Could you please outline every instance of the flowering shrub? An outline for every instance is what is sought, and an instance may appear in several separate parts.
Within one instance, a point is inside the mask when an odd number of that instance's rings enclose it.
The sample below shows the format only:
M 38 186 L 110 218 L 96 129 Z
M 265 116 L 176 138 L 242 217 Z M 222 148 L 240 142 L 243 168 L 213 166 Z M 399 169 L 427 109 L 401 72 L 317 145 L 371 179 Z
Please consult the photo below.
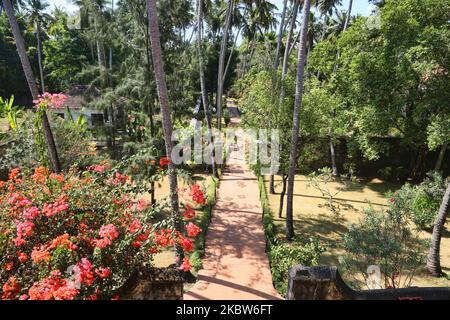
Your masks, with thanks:
M 51 174 L 43 167 L 35 170 L 33 174 L 27 174 L 17 169 L 11 170 L 8 182 L 0 184 L 0 299 L 38 300 L 59 299 L 110 299 L 116 296 L 118 290 L 137 267 L 151 264 L 153 255 L 168 246 L 178 244 L 187 252 L 193 251 L 193 239 L 201 230 L 190 221 L 181 232 L 166 226 L 171 224 L 165 221 L 154 223 L 152 216 L 153 207 L 149 206 L 144 199 L 139 199 L 136 195 L 142 193 L 129 177 L 116 172 L 112 173 L 106 164 L 91 167 L 87 172 L 73 172 L 59 175 Z M 191 198 L 194 203 L 204 203 L 202 191 L 195 187 L 195 197 Z M 189 260 L 183 259 L 180 269 L 188 272 L 191 267 Z
M 43 93 L 43 94 L 38 96 L 38 100 L 34 100 L 33 102 L 37 110 L 54 109 L 61 109 L 68 97 L 63 94 L 51 94 L 47 92 Z

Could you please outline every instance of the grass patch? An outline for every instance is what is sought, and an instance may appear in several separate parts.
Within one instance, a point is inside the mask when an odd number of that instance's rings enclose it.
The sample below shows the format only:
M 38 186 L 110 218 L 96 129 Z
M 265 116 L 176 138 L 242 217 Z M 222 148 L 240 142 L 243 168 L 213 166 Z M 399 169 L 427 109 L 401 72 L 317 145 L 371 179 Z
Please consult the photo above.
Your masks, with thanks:
M 388 183 L 378 179 L 374 179 L 367 181 L 353 182 L 346 185 L 338 182 L 333 182 L 328 185 L 333 192 L 340 191 L 335 200 L 340 206 L 341 210 L 339 215 L 333 213 L 326 204 L 326 200 L 318 190 L 308 186 L 308 178 L 298 174 L 295 179 L 294 198 L 294 225 L 296 234 L 306 237 L 312 236 L 320 240 L 320 244 L 327 250 L 320 256 L 319 264 L 329 266 L 340 266 L 339 259 L 345 252 L 342 243 L 342 238 L 348 231 L 350 225 L 359 221 L 363 216 L 363 210 L 371 204 L 376 210 L 387 209 L 388 195 L 402 187 L 398 184 Z M 414 277 L 412 285 L 420 287 L 450 287 L 450 282 L 446 277 L 438 278 L 430 277 L 424 265 Z M 448 220 L 443 235 L 441 246 L 441 263 L 445 272 L 450 272 L 450 220 Z M 283 212 L 283 218 L 273 217 L 272 221 L 275 225 L 275 239 L 284 237 L 284 233 L 286 202 Z M 278 212 L 280 194 L 265 194 L 269 203 L 267 211 Z M 344 279 L 350 286 L 355 281 L 352 274 L 342 273 Z M 275 176 L 276 191 L 280 190 L 281 177 Z M 426 240 L 431 238 L 430 232 L 422 231 L 420 236 Z M 269 187 L 269 177 L 265 177 L 264 182 L 265 189 Z

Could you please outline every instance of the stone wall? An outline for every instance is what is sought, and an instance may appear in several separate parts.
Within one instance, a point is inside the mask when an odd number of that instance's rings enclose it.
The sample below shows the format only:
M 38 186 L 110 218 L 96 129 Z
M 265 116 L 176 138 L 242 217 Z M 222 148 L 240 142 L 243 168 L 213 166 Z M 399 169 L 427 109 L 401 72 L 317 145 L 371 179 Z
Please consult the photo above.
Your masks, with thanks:
M 342 279 L 336 267 L 329 267 L 325 266 L 315 267 L 305 267 L 301 265 L 293 266 L 289 271 L 287 300 L 450 300 L 450 288 L 422 288 L 416 287 L 397 289 L 368 290 L 358 291 L 352 290 Z
M 183 278 L 180 271 L 174 268 L 166 268 L 162 269 L 156 268 L 142 268 L 135 271 L 122 288 L 120 292 L 121 298 L 125 300 L 183 300 Z

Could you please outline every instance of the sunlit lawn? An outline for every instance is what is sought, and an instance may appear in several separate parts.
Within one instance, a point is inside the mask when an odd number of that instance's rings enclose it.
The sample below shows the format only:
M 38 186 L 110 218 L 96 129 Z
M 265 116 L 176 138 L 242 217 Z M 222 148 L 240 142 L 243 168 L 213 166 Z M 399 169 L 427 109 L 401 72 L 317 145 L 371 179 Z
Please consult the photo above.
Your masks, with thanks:
M 383 182 L 377 179 L 363 183 L 353 182 L 346 184 L 333 182 L 329 185 L 331 191 L 341 190 L 336 199 L 341 208 L 339 215 L 334 214 L 326 205 L 326 201 L 318 190 L 308 186 L 308 179 L 304 176 L 297 176 L 294 191 L 294 221 L 296 233 L 305 237 L 318 237 L 327 251 L 323 255 L 320 262 L 323 265 L 338 266 L 339 258 L 344 252 L 341 242 L 342 237 L 348 230 L 348 226 L 352 223 L 356 223 L 362 216 L 363 209 L 369 206 L 369 201 L 377 210 L 386 207 L 388 199 L 386 195 L 391 191 L 396 191 L 400 186 Z M 450 281 L 444 278 L 437 279 L 429 276 L 425 270 L 419 270 L 419 274 L 415 278 L 413 285 L 418 286 L 450 286 Z M 447 222 L 447 230 L 442 241 L 441 252 L 441 262 L 445 272 L 450 273 L 450 233 L 448 229 L 449 225 Z M 280 234 L 284 234 L 285 222 L 285 207 L 282 220 L 278 218 L 279 194 L 269 195 L 269 199 L 277 229 Z M 276 192 L 281 191 L 281 177 L 276 177 Z M 432 236 L 428 233 L 423 231 L 422 236 L 428 238 Z M 268 191 L 268 176 L 265 184 Z

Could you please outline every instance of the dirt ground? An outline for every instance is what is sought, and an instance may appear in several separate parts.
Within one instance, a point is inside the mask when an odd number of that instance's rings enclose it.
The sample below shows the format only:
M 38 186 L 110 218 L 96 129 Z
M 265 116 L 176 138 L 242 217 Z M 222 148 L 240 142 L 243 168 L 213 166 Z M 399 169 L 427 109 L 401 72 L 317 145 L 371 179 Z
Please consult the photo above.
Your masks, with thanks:
M 357 222 L 362 216 L 363 209 L 371 203 L 375 209 L 379 209 L 387 206 L 387 194 L 398 189 L 399 185 L 387 183 L 377 179 L 363 183 L 351 182 L 346 185 L 334 182 L 329 184 L 329 189 L 333 192 L 341 191 L 335 196 L 341 209 L 339 215 L 334 214 L 326 205 L 326 201 L 318 190 L 308 186 L 308 179 L 304 176 L 297 176 L 294 191 L 294 221 L 296 233 L 306 236 L 313 236 L 319 238 L 327 251 L 323 254 L 320 263 L 324 265 L 338 265 L 340 256 L 345 252 L 340 244 L 342 236 L 347 232 L 350 225 Z M 434 278 L 429 276 L 425 269 L 419 271 L 413 282 L 412 286 L 450 286 L 450 280 L 443 278 Z M 441 262 L 444 272 L 450 275 L 450 224 L 447 222 L 441 246 Z M 285 222 L 285 207 L 282 220 L 278 218 L 279 194 L 269 196 L 269 200 L 279 232 L 284 234 Z M 276 192 L 281 191 L 281 178 L 276 176 Z M 430 238 L 432 234 L 422 231 L 423 238 Z M 268 191 L 268 176 L 265 184 Z

